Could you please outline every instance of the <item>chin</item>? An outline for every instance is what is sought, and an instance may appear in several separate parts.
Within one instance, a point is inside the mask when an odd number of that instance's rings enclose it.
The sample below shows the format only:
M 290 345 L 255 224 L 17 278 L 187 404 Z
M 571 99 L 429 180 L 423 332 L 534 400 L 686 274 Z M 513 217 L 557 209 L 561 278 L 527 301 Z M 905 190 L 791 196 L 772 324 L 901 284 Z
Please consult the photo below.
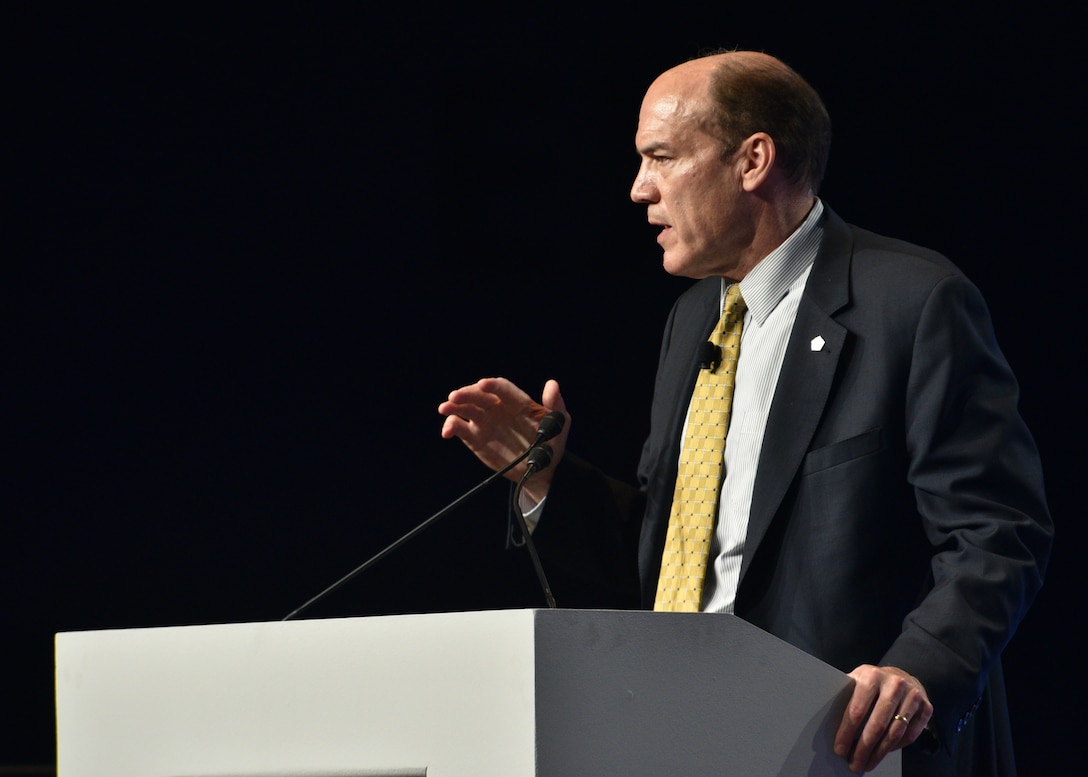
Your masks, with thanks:
M 686 257 L 672 255 L 670 251 L 665 251 L 662 260 L 662 267 L 668 274 L 680 277 L 690 277 L 691 268 L 690 263 L 686 261 Z
M 703 271 L 689 261 L 682 259 L 670 258 L 667 253 L 663 258 L 662 266 L 665 271 L 672 276 L 688 278 L 698 280 L 707 277 L 710 273 Z

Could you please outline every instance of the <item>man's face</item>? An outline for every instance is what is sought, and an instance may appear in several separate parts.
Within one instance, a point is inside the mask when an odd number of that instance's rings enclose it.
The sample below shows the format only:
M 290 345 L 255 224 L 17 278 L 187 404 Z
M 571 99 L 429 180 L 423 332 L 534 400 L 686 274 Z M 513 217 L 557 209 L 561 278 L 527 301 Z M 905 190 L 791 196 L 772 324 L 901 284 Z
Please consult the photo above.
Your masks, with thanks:
M 732 157 L 723 160 L 721 142 L 704 129 L 708 106 L 701 80 L 665 75 L 651 86 L 642 104 L 635 145 L 643 161 L 631 191 L 632 201 L 647 205 L 649 223 L 662 227 L 657 240 L 664 250 L 663 267 L 671 274 L 694 278 L 722 275 L 738 281 L 745 247 L 751 244 L 752 233 L 742 215 L 744 205 L 739 170 Z

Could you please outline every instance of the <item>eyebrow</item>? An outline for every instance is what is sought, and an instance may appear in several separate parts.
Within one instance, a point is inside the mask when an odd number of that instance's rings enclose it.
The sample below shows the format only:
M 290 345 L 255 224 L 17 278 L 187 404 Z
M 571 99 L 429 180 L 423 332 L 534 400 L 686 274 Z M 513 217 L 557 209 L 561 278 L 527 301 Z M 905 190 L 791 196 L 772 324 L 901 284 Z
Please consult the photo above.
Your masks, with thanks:
M 661 141 L 653 141 L 640 146 L 636 146 L 636 150 L 639 155 L 650 155 L 656 151 L 665 150 L 671 150 L 671 148 L 667 142 Z

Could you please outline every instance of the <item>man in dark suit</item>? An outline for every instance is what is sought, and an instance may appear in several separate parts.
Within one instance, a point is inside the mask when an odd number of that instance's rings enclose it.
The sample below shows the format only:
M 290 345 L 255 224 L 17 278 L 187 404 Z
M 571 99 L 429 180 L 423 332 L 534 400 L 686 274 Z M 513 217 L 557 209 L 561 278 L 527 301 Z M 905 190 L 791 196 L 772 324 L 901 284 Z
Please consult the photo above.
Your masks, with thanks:
M 1017 384 L 996 344 L 987 310 L 975 287 L 946 259 L 931 251 L 848 226 L 816 197 L 829 146 L 830 121 L 815 91 L 783 63 L 762 53 L 734 52 L 697 59 L 666 72 L 652 84 L 642 104 L 636 143 L 642 162 L 631 193 L 657 226 L 666 271 L 700 280 L 679 298 L 666 325 L 638 489 L 623 485 L 564 451 L 569 427 L 554 442 L 557 465 L 529 481 L 527 493 L 537 545 L 552 577 L 586 583 L 599 593 L 591 605 L 662 607 L 663 565 L 684 450 L 695 444 L 686 432 L 706 342 L 723 310 L 727 290 L 736 285 L 746 305 L 722 460 L 713 541 L 692 609 L 731 612 L 849 673 L 857 681 L 834 744 L 855 771 L 870 769 L 900 747 L 906 775 L 1003 775 L 1015 773 L 999 656 L 1042 582 L 1052 536 L 1037 451 L 1017 411 Z M 507 380 L 490 378 L 456 390 L 442 406 L 444 437 L 460 437 L 485 463 L 497 470 L 527 446 L 543 413 L 566 408 L 555 381 L 546 384 L 539 404 Z

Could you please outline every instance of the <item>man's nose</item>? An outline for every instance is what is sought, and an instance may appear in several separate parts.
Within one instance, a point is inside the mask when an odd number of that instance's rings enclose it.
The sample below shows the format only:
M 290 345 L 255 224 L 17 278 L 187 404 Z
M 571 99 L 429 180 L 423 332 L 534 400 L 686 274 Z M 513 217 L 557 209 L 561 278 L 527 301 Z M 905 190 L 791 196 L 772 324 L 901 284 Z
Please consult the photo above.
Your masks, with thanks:
M 634 180 L 630 193 L 630 197 L 635 203 L 644 204 L 655 202 L 658 198 L 658 193 L 657 188 L 643 166 L 639 171 Z
M 636 202 L 644 206 L 648 202 L 657 202 L 657 188 L 651 180 L 640 170 L 638 175 L 634 176 L 634 182 L 631 186 L 631 199 Z

